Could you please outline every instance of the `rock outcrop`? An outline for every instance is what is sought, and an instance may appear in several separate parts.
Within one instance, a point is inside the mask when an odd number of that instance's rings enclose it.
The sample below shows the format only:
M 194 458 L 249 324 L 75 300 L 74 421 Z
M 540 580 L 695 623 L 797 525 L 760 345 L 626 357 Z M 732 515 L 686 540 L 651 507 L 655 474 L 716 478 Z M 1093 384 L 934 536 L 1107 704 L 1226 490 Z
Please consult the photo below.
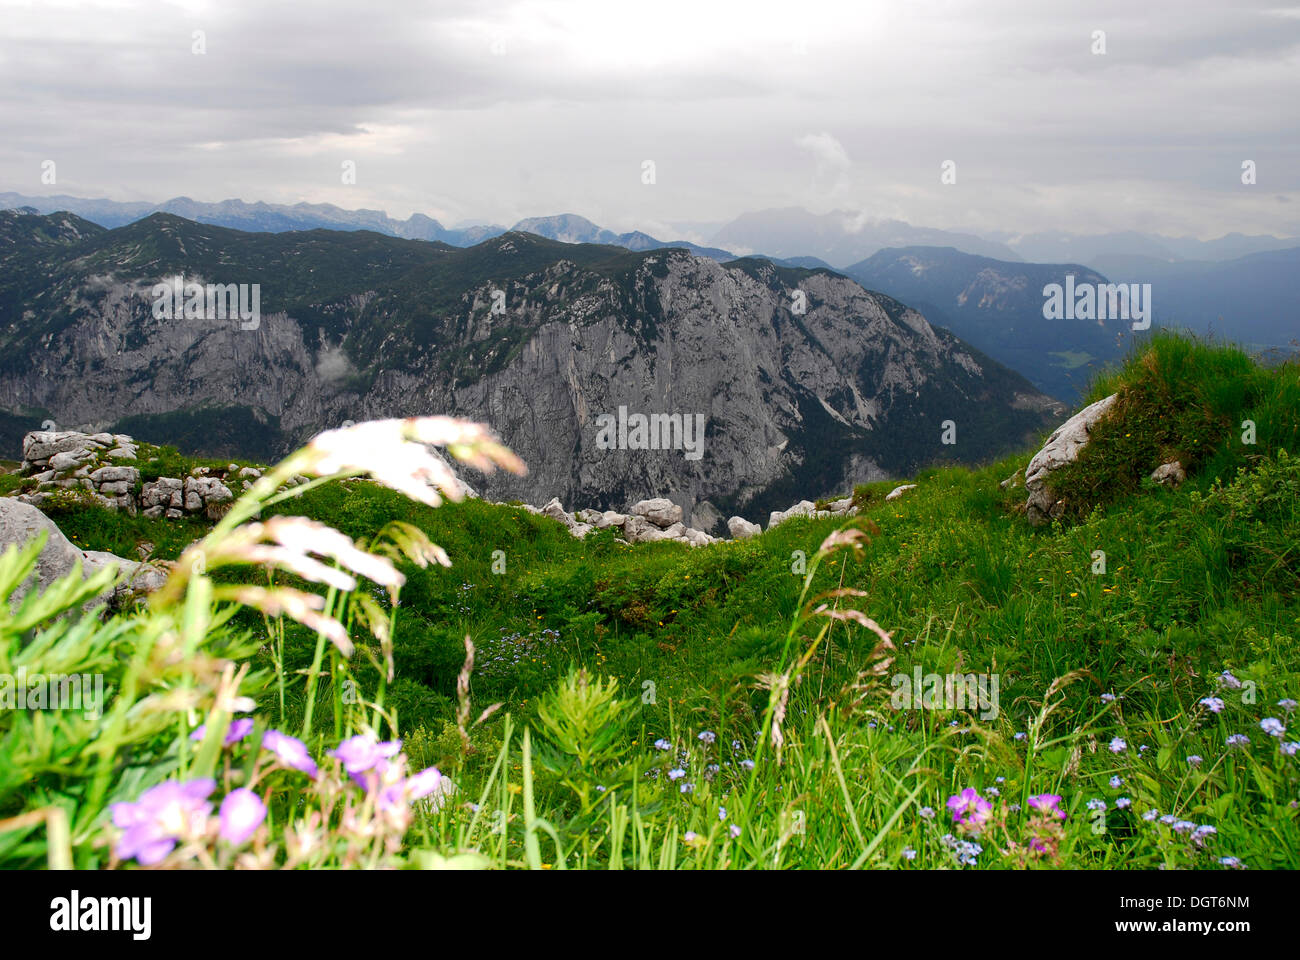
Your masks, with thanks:
M 706 528 L 695 509 L 707 500 L 724 515 L 764 516 L 788 503 L 791 489 L 813 497 L 906 473 L 940 453 L 975 460 L 1014 450 L 1049 424 L 1059 407 L 1024 380 L 902 304 L 831 271 L 785 268 L 754 257 L 723 264 L 673 249 L 632 253 L 618 248 L 562 244 L 514 231 L 464 251 L 424 243 L 340 233 L 248 235 L 158 214 L 84 242 L 47 246 L 0 326 L 0 410 L 45 409 L 61 424 L 102 424 L 128 417 L 192 417 L 192 436 L 224 424 L 223 404 L 260 426 L 254 439 L 282 454 L 322 429 L 350 420 L 440 413 L 489 423 L 530 468 L 527 477 L 496 473 L 474 484 L 487 499 L 541 502 L 549 496 L 605 510 L 651 496 L 670 496 L 693 528 Z M 184 269 L 191 274 L 196 250 L 221 270 L 206 281 L 262 283 L 263 311 L 256 329 L 221 319 L 161 320 L 152 317 L 152 286 Z M 635 430 L 601 429 L 623 410 L 629 416 L 676 418 L 683 429 L 652 444 Z M 940 414 L 959 420 L 959 437 L 998 438 L 954 447 L 941 445 Z M 698 416 L 705 422 L 688 447 L 684 427 Z M 222 434 L 222 458 L 241 439 Z M 62 305 L 57 322 L 43 319 L 54 301 Z
M 32 575 L 14 591 L 10 598 L 11 609 L 15 609 L 31 589 L 44 590 L 53 582 L 71 573 L 80 561 L 83 575 L 88 576 L 107 565 L 114 565 L 122 575 L 107 601 L 114 608 L 126 605 L 134 596 L 159 588 L 167 576 L 154 565 L 127 560 L 102 551 L 82 551 L 69 541 L 56 524 L 35 507 L 14 498 L 0 498 L 0 552 L 15 544 L 20 550 L 43 533 L 47 538 Z
M 1075 462 L 1084 446 L 1088 443 L 1091 431 L 1107 415 L 1118 396 L 1113 394 L 1086 407 L 1077 413 L 1054 431 L 1045 444 L 1031 460 L 1025 471 L 1025 488 L 1027 492 L 1026 514 L 1031 524 L 1042 525 L 1063 514 L 1064 503 L 1052 489 L 1052 474 L 1067 465 Z

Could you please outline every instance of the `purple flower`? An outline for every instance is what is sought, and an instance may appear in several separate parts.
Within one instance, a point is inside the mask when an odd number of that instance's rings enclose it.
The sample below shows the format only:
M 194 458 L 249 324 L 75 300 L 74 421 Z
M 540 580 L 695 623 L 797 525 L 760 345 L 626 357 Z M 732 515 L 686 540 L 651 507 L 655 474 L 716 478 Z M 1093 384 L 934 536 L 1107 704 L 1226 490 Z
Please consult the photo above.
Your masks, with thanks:
M 1126 751 L 1127 747 L 1125 740 L 1119 737 L 1114 737 L 1109 745 L 1110 752 L 1118 754 Z
M 111 806 L 112 819 L 115 826 L 124 831 L 117 845 L 116 854 L 122 860 L 136 859 L 140 864 L 148 866 L 160 862 L 174 849 L 178 839 L 200 833 L 213 807 L 205 799 L 216 789 L 213 779 L 200 779 L 183 784 L 176 781 L 168 781 L 146 790 L 135 803 L 116 803 Z
M 430 767 L 407 779 L 406 786 L 408 796 L 412 799 L 421 799 L 432 793 L 444 791 L 443 776 L 436 767 Z
M 1217 834 L 1217 829 L 1211 825 L 1201 825 L 1196 827 L 1192 834 L 1192 839 L 1199 845 L 1203 844 L 1205 838 Z
M 1276 718 L 1269 717 L 1261 720 L 1259 725 L 1262 730 L 1269 735 L 1280 738 L 1285 734 L 1286 730 L 1285 726 Z
M 1228 671 L 1224 670 L 1220 676 L 1220 682 L 1226 687 L 1230 689 L 1241 689 L 1242 686 L 1241 681 Z
M 326 753 L 342 761 L 346 772 L 353 776 L 372 770 L 382 761 L 388 759 L 400 751 L 401 741 L 376 742 L 371 736 L 356 735 L 341 742 L 337 748 Z
M 1119 797 L 1116 801 L 1116 809 L 1127 809 L 1131 804 L 1131 799 L 1127 797 Z
M 1300 742 L 1288 742 L 1280 743 L 1279 746 L 1282 752 L 1288 756 L 1295 756 L 1300 750 Z
M 1198 767 L 1203 762 L 1203 758 L 1199 755 L 1192 754 L 1186 758 L 1188 764 L 1193 767 Z
M 1109 781 L 1109 786 L 1116 789 L 1120 787 L 1124 779 L 1117 775 L 1113 775 Z
M 1249 737 L 1243 734 L 1233 734 L 1227 737 L 1226 742 L 1228 746 L 1244 746 L 1250 743 Z
M 224 748 L 232 746 L 245 738 L 255 725 L 252 718 L 241 718 L 231 721 L 223 743 Z M 206 733 L 206 724 L 198 727 L 191 735 L 190 740 L 195 741 L 201 741 Z
M 1215 697 L 1208 697 L 1201 700 L 1200 704 L 1204 706 L 1211 712 L 1216 714 L 1220 712 L 1224 709 L 1225 703 L 1221 698 Z
M 734 823 L 729 825 L 729 834 L 731 838 L 735 839 L 740 837 L 742 831 L 740 827 Z
M 711 731 L 704 730 L 698 734 L 698 739 L 705 744 L 713 744 L 716 740 L 716 734 Z
M 310 755 L 304 742 L 275 730 L 267 730 L 263 735 L 262 748 L 272 753 L 284 765 L 304 773 L 314 780 L 320 775 L 317 765 Z
M 978 830 L 986 823 L 992 813 L 992 804 L 982 796 L 973 788 L 968 787 L 960 793 L 949 798 L 947 805 L 952 813 L 953 822 Z
M 239 788 L 228 794 L 222 802 L 219 813 L 221 838 L 233 845 L 238 846 L 246 842 L 262 823 L 267 815 L 267 809 L 260 797 L 249 788 Z
M 1040 813 L 1054 815 L 1061 819 L 1066 819 L 1066 813 L 1059 808 L 1059 804 L 1063 798 L 1059 795 L 1047 794 L 1039 794 L 1029 798 L 1028 802 L 1030 806 Z
M 1278 701 L 1277 705 L 1281 707 L 1290 714 L 1297 706 L 1297 701 L 1290 698 L 1285 698 Z
M 934 809 L 928 806 L 926 806 L 919 809 L 918 814 L 922 819 L 930 820 L 934 818 L 935 814 Z

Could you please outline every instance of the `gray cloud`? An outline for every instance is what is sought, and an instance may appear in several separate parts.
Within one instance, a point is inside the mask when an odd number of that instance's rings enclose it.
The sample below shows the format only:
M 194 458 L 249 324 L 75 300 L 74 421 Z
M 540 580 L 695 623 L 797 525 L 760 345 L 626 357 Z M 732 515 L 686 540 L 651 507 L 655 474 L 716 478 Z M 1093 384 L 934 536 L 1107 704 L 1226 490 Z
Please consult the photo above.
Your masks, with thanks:
M 259 2 L 0 2 L 0 190 L 161 200 L 174 195 L 293 202 L 301 200 L 506 223 L 525 216 L 574 211 L 616 230 L 730 219 L 744 210 L 801 205 L 818 212 L 840 209 L 942 227 L 984 230 L 1142 230 L 1211 236 L 1231 231 L 1300 234 L 1292 201 L 1300 190 L 1300 149 L 1293 106 L 1300 91 L 1300 7 L 1275 0 L 1024 3 L 1020 1 L 882 3 L 660 0 L 647 6 L 594 0 L 313 2 L 309 7 Z M 1258 186 L 1239 183 L 1242 159 L 1258 163 Z M 58 184 L 40 184 L 40 163 L 57 160 Z M 341 161 L 357 162 L 357 184 L 341 183 Z M 205 31 L 207 54 L 191 54 L 192 30 Z M 940 164 L 956 163 L 957 184 L 940 184 Z M 1106 55 L 1091 54 L 1093 30 L 1106 31 Z M 641 163 L 656 162 L 657 184 L 641 184 Z

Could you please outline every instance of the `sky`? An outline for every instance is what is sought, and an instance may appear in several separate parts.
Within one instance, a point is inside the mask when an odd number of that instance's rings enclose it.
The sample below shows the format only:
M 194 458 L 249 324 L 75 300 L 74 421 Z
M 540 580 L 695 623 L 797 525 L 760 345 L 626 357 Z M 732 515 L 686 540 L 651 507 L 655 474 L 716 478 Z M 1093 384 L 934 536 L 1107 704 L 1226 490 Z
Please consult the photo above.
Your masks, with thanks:
M 652 0 L 390 0 L 286 2 L 233 0 L 0 0 L 0 191 L 160 202 L 171 197 L 326 203 L 434 216 L 448 226 L 469 220 L 510 225 L 524 217 L 576 212 L 608 228 L 707 240 L 711 229 L 746 211 L 795 206 L 983 233 L 1140 231 L 1211 238 L 1230 232 L 1300 236 L 1300 4 L 1276 0 L 1098 0 L 892 0 Z M 1255 184 L 1242 183 L 1245 161 L 1254 163 Z M 347 162 L 355 164 L 355 183 L 343 182 Z

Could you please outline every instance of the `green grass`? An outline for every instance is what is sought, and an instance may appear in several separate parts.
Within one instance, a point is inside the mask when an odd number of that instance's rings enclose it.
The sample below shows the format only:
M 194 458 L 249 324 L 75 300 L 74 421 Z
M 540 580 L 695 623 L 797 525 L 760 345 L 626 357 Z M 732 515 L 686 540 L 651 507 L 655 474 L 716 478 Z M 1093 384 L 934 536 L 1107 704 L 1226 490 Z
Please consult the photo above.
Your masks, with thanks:
M 751 540 L 692 550 L 681 544 L 622 545 L 608 531 L 577 542 L 550 519 L 476 500 L 429 510 L 368 482 L 325 485 L 275 509 L 320 518 L 355 538 L 368 538 L 393 518 L 411 521 L 449 552 L 451 569 L 407 567 L 396 626 L 395 680 L 381 691 L 407 753 L 417 765 L 436 764 L 459 784 L 460 796 L 417 826 L 420 858 L 474 853 L 483 864 L 559 868 L 956 867 L 947 798 L 971 786 L 993 804 L 970 867 L 1215 868 L 1228 855 L 1254 868 L 1300 867 L 1300 756 L 1290 756 L 1259 725 L 1266 716 L 1300 727 L 1278 700 L 1300 698 L 1300 460 L 1295 456 L 1300 399 L 1298 367 L 1257 368 L 1232 348 L 1158 337 L 1147 351 L 1095 386 L 1089 399 L 1121 392 L 1117 413 L 1068 482 L 1079 505 L 1068 522 L 1032 529 L 1017 510 L 1025 491 L 998 486 L 1031 452 L 978 469 L 925 470 L 899 501 L 882 499 L 902 479 L 855 489 L 864 547 L 817 553 L 841 520 L 794 519 Z M 997 710 L 895 709 L 893 677 L 923 674 L 987 674 L 998 678 Z M 286 621 L 283 648 L 268 643 L 250 658 L 254 670 L 293 677 L 285 704 L 268 692 L 259 708 L 272 726 L 295 731 L 303 721 L 301 673 L 311 665 L 316 635 Z M 79 544 L 125 551 L 130 538 L 150 540 L 166 554 L 198 534 L 175 524 L 85 511 L 75 530 Z M 503 708 L 469 731 L 469 750 L 458 732 L 456 682 L 469 636 L 476 649 L 471 714 L 499 701 Z M 823 601 L 860 610 L 892 634 L 894 651 L 880 651 L 875 633 L 852 620 L 808 616 L 808 599 L 844 587 L 862 592 Z M 1179 490 L 1151 487 L 1142 478 L 1171 453 L 1183 458 L 1192 478 Z M 361 639 L 346 678 L 372 699 L 377 682 Z M 1060 794 L 1067 820 L 1030 816 L 1028 798 Z M 788 685 L 779 752 L 771 734 L 783 677 Z M 313 725 L 322 745 L 333 744 L 333 720 L 317 711 Z M 1258 443 L 1241 444 L 1239 422 L 1256 421 Z M 1141 816 L 1151 809 L 1191 825 L 1179 829 Z M 232 623 L 264 632 L 261 618 L 242 613 Z M 334 698 L 330 674 L 320 680 L 317 703 Z M 1225 701 L 1217 715 L 1199 703 L 1212 695 Z M 1230 734 L 1246 734 L 1249 746 L 1228 747 Z M 1197 843 L 1192 826 L 1215 828 Z M 1224 670 L 1242 686 L 1223 686 Z

